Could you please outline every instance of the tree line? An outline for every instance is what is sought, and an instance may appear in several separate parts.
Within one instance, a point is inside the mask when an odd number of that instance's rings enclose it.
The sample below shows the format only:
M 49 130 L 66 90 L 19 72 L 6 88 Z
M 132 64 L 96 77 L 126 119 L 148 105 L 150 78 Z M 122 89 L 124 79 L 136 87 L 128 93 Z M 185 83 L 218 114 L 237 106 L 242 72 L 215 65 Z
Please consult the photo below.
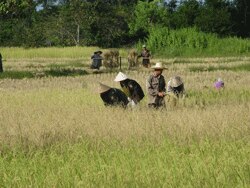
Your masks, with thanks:
M 128 0 L 2 0 L 0 3 L 0 46 L 16 46 L 31 47 L 54 46 L 98 46 L 106 48 L 124 46 L 130 46 L 149 37 L 151 31 L 155 28 L 168 28 L 172 30 L 179 30 L 185 28 L 194 28 L 199 31 L 207 33 L 213 33 L 221 37 L 234 36 L 242 38 L 246 38 L 250 37 L 250 0 L 184 0 L 180 1 L 176 0 L 146 0 L 142 1 L 134 0 L 126 1 Z

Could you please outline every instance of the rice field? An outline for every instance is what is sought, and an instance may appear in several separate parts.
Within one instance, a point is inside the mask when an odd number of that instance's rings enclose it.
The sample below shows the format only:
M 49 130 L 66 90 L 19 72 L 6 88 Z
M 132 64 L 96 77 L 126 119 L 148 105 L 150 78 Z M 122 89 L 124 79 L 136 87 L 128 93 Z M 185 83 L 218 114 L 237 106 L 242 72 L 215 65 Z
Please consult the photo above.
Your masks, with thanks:
M 153 110 L 147 108 L 147 95 L 136 109 L 107 108 L 103 104 L 96 90 L 99 81 L 113 87 L 120 88 L 119 84 L 113 81 L 119 69 L 94 75 L 88 67 L 92 48 L 86 55 L 75 57 L 55 57 L 43 56 L 30 58 L 26 53 L 11 58 L 5 50 L 3 57 L 9 57 L 3 62 L 5 71 L 17 71 L 17 74 L 23 71 L 35 73 L 58 68 L 87 71 L 85 75 L 63 76 L 22 77 L 22 79 L 0 78 L 0 187 L 250 187 L 250 74 L 247 68 L 236 70 L 231 67 L 242 65 L 249 67 L 250 57 L 203 58 L 153 59 L 153 62 L 160 60 L 169 68 L 163 74 L 167 80 L 175 74 L 181 75 L 184 81 L 187 94 L 186 98 L 173 107 L 168 103 L 167 108 L 163 110 Z M 124 60 L 121 69 L 132 78 L 138 81 L 146 93 L 145 81 L 151 70 L 141 68 L 128 71 Z M 225 88 L 222 92 L 214 90 L 213 83 L 220 76 L 225 82 Z M 215 67 L 211 70 L 205 68 Z M 194 72 L 193 67 L 198 68 Z

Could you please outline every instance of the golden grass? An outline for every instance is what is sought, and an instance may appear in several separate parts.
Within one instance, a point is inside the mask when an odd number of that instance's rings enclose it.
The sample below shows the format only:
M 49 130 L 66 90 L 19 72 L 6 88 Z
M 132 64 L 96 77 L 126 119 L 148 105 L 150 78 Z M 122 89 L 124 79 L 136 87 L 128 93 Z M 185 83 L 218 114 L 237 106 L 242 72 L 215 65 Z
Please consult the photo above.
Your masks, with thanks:
M 171 109 L 160 111 L 153 111 L 147 108 L 147 97 L 143 100 L 138 109 L 132 110 L 125 110 L 118 108 L 105 108 L 99 96 L 95 91 L 98 85 L 97 80 L 114 87 L 120 88 L 119 84 L 113 81 L 117 73 L 91 75 L 73 78 L 68 77 L 15 80 L 3 80 L 0 85 L 1 92 L 0 111 L 1 116 L 0 119 L 1 124 L 0 143 L 10 145 L 20 144 L 20 140 L 28 145 L 33 144 L 37 146 L 41 146 L 67 140 L 69 142 L 84 138 L 99 139 L 111 139 L 120 140 L 124 142 L 134 139 L 141 141 L 145 138 L 154 141 L 162 141 L 164 137 L 168 137 L 177 142 L 188 142 L 194 139 L 201 140 L 206 137 L 221 138 L 240 138 L 249 135 L 249 108 L 250 102 L 248 97 L 243 92 L 243 99 L 239 100 L 237 97 L 241 96 L 240 91 L 249 90 L 249 85 L 250 75 L 247 73 L 240 74 L 231 72 L 223 72 L 219 74 L 225 81 L 226 88 L 225 93 L 229 90 L 231 94 L 229 92 L 216 100 L 222 100 L 217 102 L 209 94 L 212 90 L 212 80 L 216 78 L 218 73 L 187 73 L 182 75 L 186 84 L 187 94 L 190 90 L 193 92 L 204 92 L 203 99 L 198 104 L 195 97 L 187 97 L 186 101 L 186 106 L 180 106 L 176 109 Z M 129 75 L 140 83 L 144 91 L 146 91 L 145 84 L 148 72 L 128 72 Z M 174 72 L 163 72 L 167 79 Z M 204 85 L 209 86 L 208 90 L 204 89 Z
M 147 95 L 136 109 L 126 109 L 105 107 L 96 91 L 99 81 L 113 87 L 120 88 L 119 84 L 113 81 L 119 70 L 115 70 L 111 73 L 93 74 L 75 77 L 47 77 L 17 80 L 11 79 L 0 79 L 0 187 L 146 187 L 237 187 L 249 187 L 250 109 L 250 74 L 245 71 L 235 72 L 231 71 L 193 72 L 189 71 L 190 64 L 203 66 L 204 62 L 197 62 L 193 59 L 188 63 L 171 63 L 171 60 L 163 60 L 169 69 L 163 73 L 167 81 L 172 76 L 177 74 L 183 77 L 188 96 L 175 107 L 162 110 L 147 109 Z M 43 71 L 55 65 L 71 68 L 68 64 L 73 63 L 78 66 L 82 59 L 68 58 L 55 58 L 17 59 L 8 60 L 4 63 L 6 70 L 14 70 Z M 127 71 L 123 69 L 126 74 L 139 82 L 146 94 L 146 79 L 152 70 L 139 68 L 139 70 Z M 239 63 L 249 63 L 246 59 L 219 60 L 213 63 L 215 67 L 224 61 L 229 67 Z M 217 77 L 221 77 L 225 82 L 225 89 L 220 92 L 214 90 L 213 83 Z M 87 61 L 83 61 L 83 65 L 86 65 Z

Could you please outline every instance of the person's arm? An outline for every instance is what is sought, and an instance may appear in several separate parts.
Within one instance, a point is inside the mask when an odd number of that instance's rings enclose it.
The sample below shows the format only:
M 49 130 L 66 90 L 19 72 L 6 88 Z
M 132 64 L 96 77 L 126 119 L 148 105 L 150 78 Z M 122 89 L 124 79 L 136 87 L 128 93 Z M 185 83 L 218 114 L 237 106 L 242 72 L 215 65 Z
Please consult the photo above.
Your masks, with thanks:
M 147 80 L 146 85 L 149 95 L 156 96 L 158 93 L 158 89 L 157 91 L 154 87 L 153 89 L 152 82 L 152 74 Z

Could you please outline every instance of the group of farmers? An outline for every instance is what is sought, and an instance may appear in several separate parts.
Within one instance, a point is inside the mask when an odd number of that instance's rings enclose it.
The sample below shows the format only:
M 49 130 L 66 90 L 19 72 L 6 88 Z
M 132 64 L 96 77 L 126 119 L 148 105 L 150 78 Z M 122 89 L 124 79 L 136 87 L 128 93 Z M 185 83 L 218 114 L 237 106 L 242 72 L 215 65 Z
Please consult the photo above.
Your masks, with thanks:
M 148 107 L 158 109 L 166 106 L 165 102 L 165 98 L 167 95 L 168 102 L 171 98 L 175 102 L 185 97 L 185 90 L 183 81 L 180 76 L 172 76 L 166 85 L 165 79 L 162 73 L 165 68 L 161 62 L 157 62 L 154 66 L 150 66 L 150 51 L 143 45 L 141 54 L 137 57 L 143 57 L 142 63 L 143 67 L 150 68 L 154 71 L 151 73 L 147 79 L 146 86 L 148 97 Z M 117 88 L 112 88 L 100 82 L 99 89 L 100 96 L 102 100 L 106 106 L 121 106 L 125 108 L 128 106 L 134 107 L 139 104 L 145 95 L 141 87 L 138 82 L 130 78 L 125 74 L 120 71 L 113 81 L 120 82 L 121 90 Z M 102 52 L 97 50 L 91 58 L 93 61 L 91 67 L 93 69 L 99 69 L 102 64 L 101 62 L 102 58 L 101 56 Z M 214 88 L 219 89 L 224 88 L 224 83 L 221 78 L 217 78 L 219 79 L 214 83 Z
M 165 97 L 166 95 L 174 97 L 178 99 L 184 97 L 185 93 L 184 84 L 180 76 L 171 77 L 166 85 L 165 79 L 162 73 L 165 68 L 161 62 L 157 62 L 154 66 L 151 67 L 153 71 L 147 79 L 146 86 L 149 99 L 148 103 L 148 107 L 157 109 L 160 108 L 165 107 Z M 134 106 L 138 105 L 145 95 L 141 87 L 138 82 L 130 78 L 126 74 L 119 72 L 113 81 L 120 82 L 121 90 L 117 88 L 113 88 L 106 85 L 100 82 L 99 89 L 100 96 L 105 105 L 110 106 L 120 106 L 125 107 L 130 106 L 134 107 Z

